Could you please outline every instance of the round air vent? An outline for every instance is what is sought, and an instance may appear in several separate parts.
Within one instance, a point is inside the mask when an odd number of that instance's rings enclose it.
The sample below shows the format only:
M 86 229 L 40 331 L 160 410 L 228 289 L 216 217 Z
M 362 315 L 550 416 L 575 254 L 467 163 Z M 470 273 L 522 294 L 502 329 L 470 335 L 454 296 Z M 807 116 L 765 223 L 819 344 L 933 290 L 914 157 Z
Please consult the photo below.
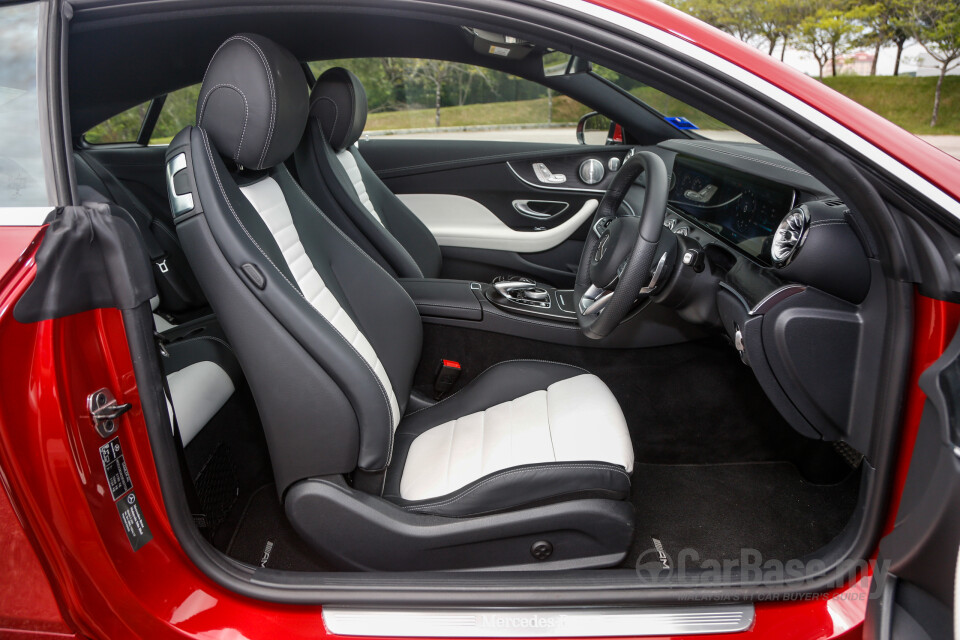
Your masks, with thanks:
M 799 207 L 790 212 L 780 223 L 774 234 L 771 246 L 771 257 L 774 264 L 778 267 L 786 266 L 795 255 L 803 241 L 808 227 L 809 218 L 805 208 Z

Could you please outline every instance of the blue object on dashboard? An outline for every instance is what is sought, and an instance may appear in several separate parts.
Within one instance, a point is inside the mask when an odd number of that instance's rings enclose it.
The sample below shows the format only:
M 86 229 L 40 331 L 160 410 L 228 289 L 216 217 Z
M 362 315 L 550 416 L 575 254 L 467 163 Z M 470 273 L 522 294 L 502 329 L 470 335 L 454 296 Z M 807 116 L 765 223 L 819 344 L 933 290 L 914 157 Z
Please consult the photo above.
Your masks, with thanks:
M 696 125 L 684 117 L 671 117 L 667 116 L 664 119 L 676 128 L 682 130 L 695 130 L 699 128 Z

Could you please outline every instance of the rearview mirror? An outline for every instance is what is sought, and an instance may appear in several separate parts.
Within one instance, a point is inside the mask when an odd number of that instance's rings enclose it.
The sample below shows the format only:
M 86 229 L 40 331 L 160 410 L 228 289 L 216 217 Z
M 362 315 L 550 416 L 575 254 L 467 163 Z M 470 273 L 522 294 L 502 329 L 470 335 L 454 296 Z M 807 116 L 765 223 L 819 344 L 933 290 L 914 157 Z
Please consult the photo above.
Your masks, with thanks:
M 564 52 L 553 50 L 543 54 L 542 59 L 543 71 L 544 77 L 563 76 L 571 75 L 589 72 L 592 68 L 591 64 L 588 60 Z
M 577 140 L 579 144 L 590 145 L 602 145 L 614 143 L 614 132 L 618 126 L 605 116 L 597 112 L 590 112 L 581 117 L 577 125 L 576 132 Z

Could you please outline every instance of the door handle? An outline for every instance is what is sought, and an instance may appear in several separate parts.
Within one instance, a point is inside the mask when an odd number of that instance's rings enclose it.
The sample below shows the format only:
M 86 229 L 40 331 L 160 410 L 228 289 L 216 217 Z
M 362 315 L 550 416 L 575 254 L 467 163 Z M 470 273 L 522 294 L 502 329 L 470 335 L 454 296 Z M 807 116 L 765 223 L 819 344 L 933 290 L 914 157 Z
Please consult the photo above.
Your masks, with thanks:
M 519 213 L 527 217 L 539 220 L 546 220 L 561 214 L 569 208 L 569 203 L 560 201 L 520 199 L 512 201 L 513 208 Z

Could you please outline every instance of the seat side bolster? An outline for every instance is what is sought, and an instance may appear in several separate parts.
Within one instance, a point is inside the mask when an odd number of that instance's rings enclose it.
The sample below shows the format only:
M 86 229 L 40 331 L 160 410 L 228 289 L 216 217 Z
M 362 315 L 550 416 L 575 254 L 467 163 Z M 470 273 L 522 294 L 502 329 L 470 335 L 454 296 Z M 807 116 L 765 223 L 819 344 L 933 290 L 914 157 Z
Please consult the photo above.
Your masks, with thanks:
M 441 271 L 442 257 L 439 245 L 433 234 L 427 227 L 386 185 L 366 162 L 359 150 L 353 146 L 349 151 L 355 159 L 366 188 L 368 196 L 386 226 L 415 262 L 425 278 L 439 277 Z
M 444 496 L 428 500 L 410 501 L 394 496 L 389 498 L 407 510 L 444 516 L 473 516 L 571 499 L 592 497 L 622 500 L 628 497 L 630 490 L 630 475 L 619 465 L 589 461 L 577 462 L 557 462 L 519 466 L 493 473 Z
M 335 209 L 348 219 L 353 227 L 374 250 L 377 261 L 385 264 L 400 277 L 424 277 L 423 273 L 415 260 L 390 232 L 370 214 L 361 202 L 340 162 L 324 139 L 315 118 L 310 118 L 304 138 L 295 154 L 299 180 L 307 194 L 323 209 Z

